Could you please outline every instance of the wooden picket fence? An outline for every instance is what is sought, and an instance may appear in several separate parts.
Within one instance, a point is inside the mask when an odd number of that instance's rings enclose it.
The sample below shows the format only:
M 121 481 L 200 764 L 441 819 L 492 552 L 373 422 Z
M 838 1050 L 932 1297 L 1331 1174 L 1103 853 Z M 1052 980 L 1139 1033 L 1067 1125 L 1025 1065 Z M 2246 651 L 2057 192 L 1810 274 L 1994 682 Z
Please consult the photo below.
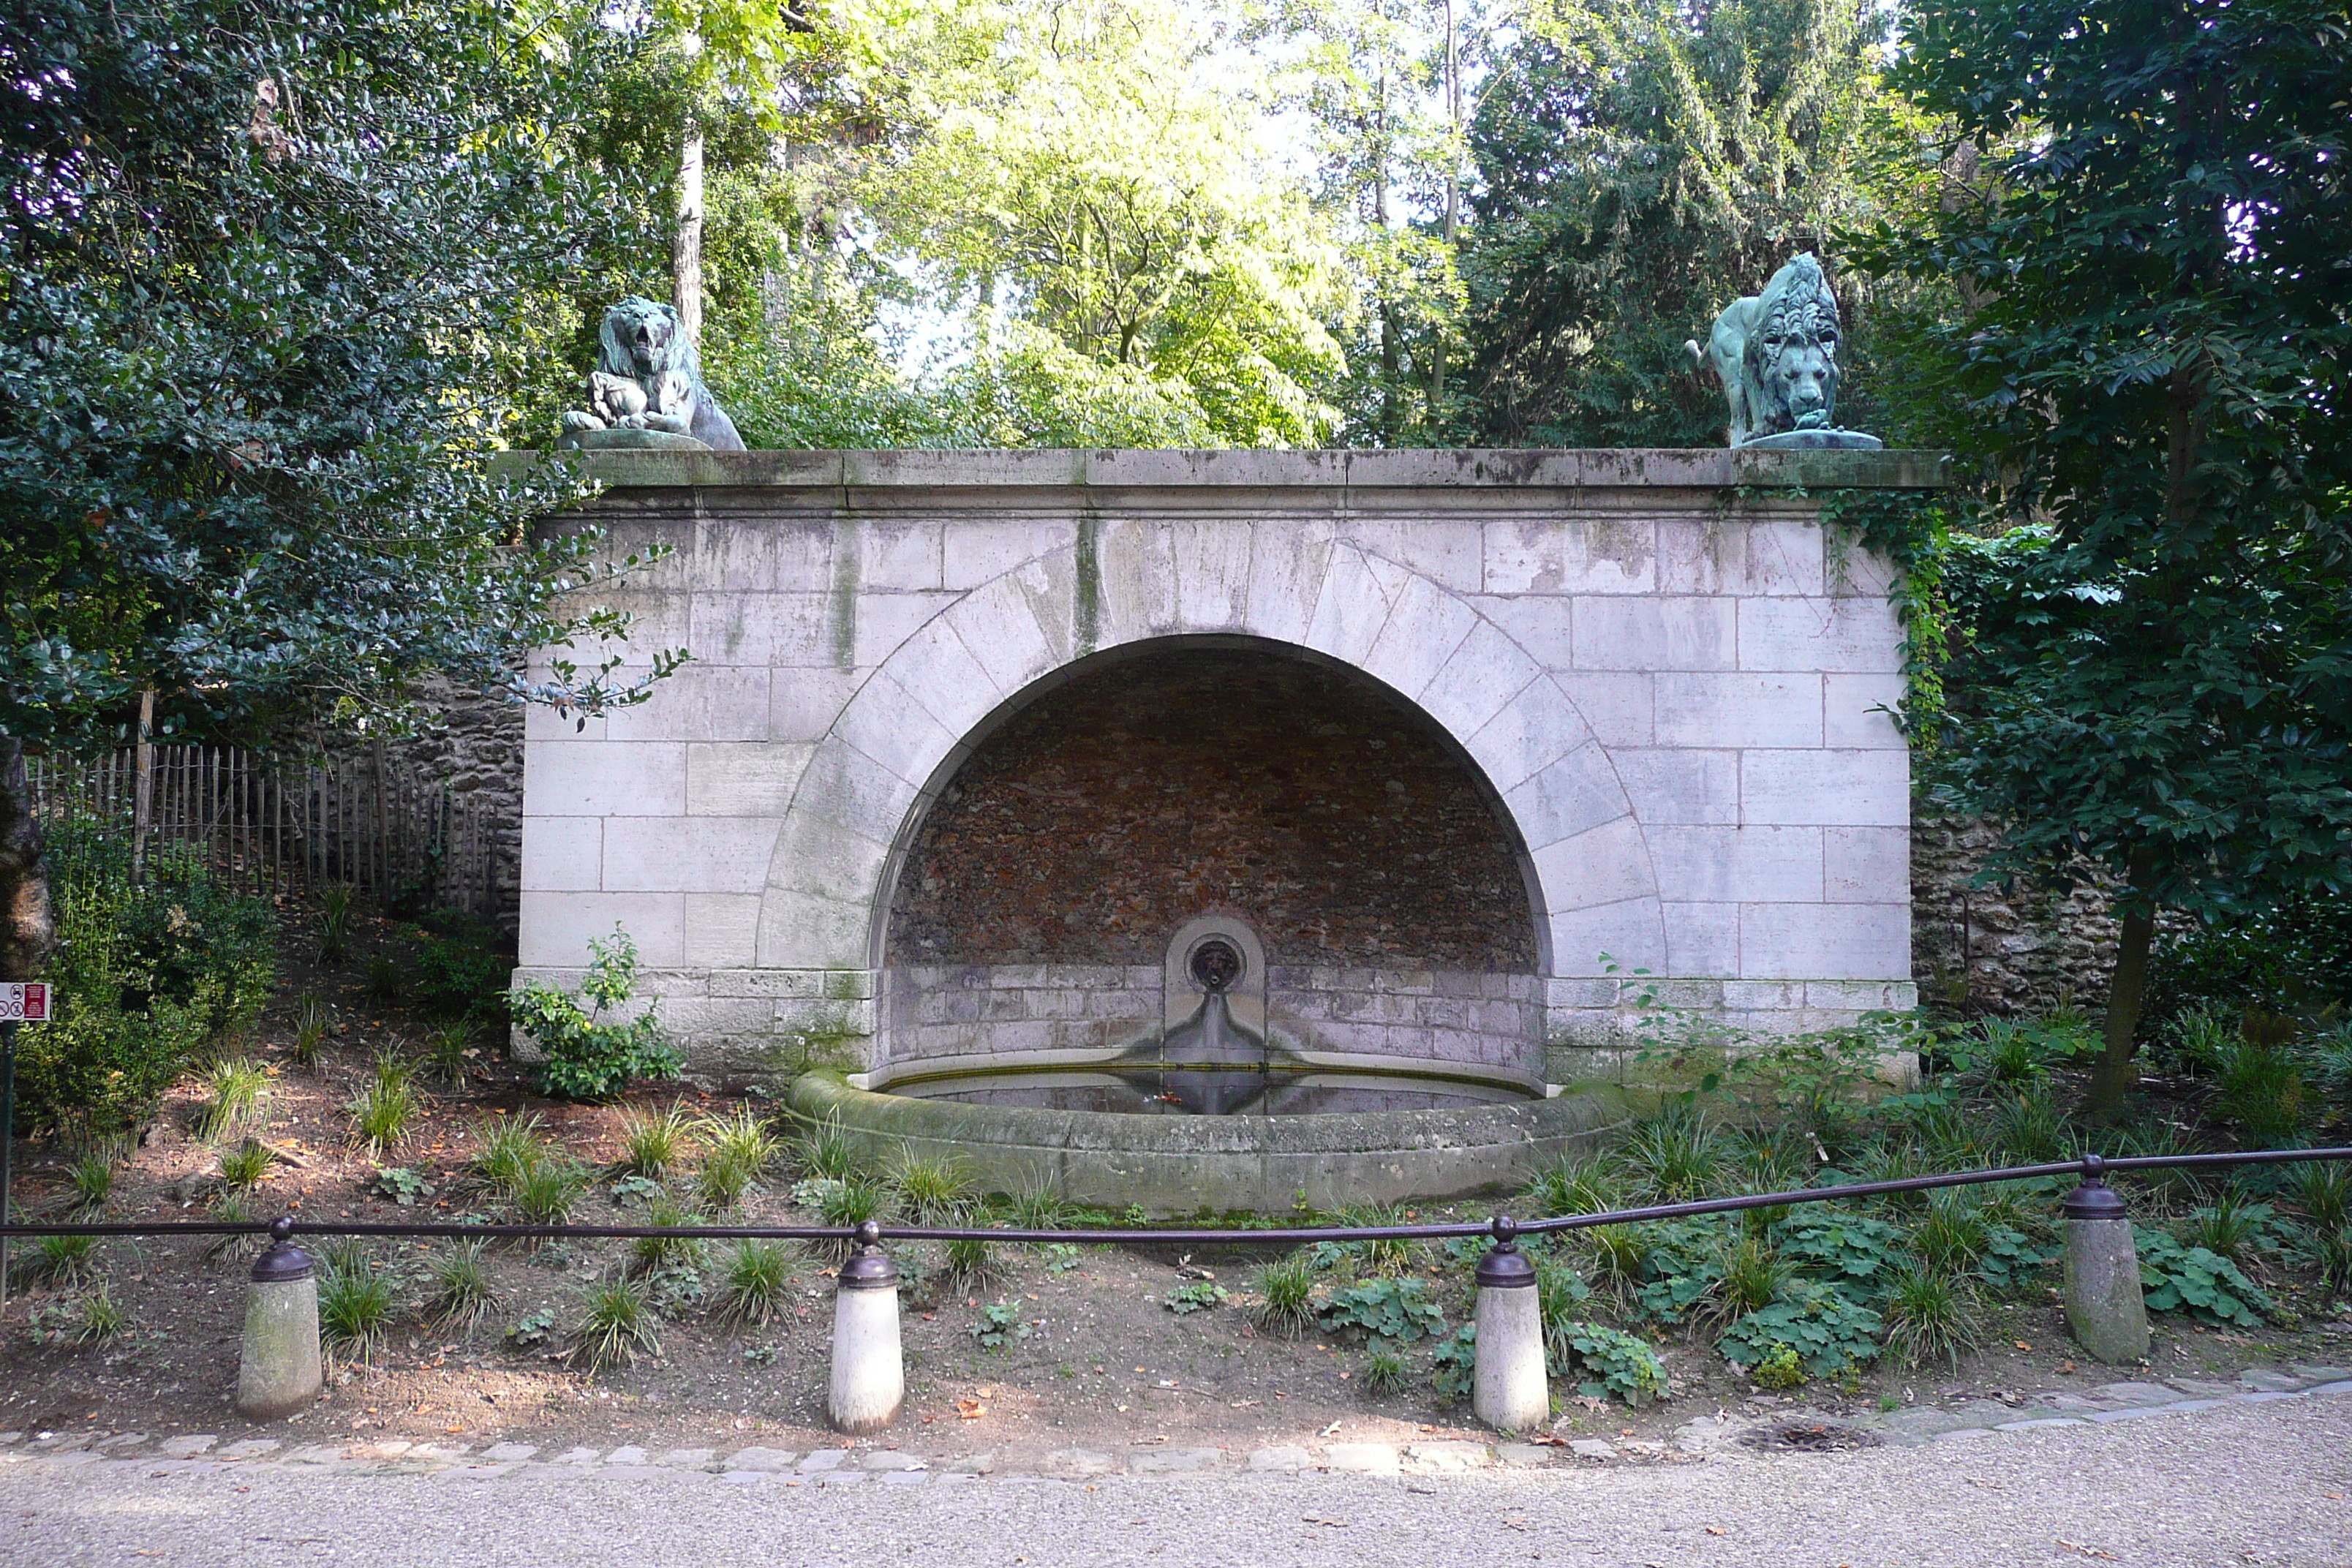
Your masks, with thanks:
M 261 758 L 241 749 L 188 744 L 152 745 L 142 821 L 137 747 L 88 756 L 52 754 L 26 759 L 34 808 L 45 819 L 94 821 L 144 843 L 190 846 L 202 854 L 211 869 L 235 886 L 257 893 L 310 895 L 329 886 L 347 886 L 382 903 L 457 909 L 493 921 L 510 914 L 520 856 L 510 824 L 502 834 L 485 799 L 377 752 L 296 762 Z

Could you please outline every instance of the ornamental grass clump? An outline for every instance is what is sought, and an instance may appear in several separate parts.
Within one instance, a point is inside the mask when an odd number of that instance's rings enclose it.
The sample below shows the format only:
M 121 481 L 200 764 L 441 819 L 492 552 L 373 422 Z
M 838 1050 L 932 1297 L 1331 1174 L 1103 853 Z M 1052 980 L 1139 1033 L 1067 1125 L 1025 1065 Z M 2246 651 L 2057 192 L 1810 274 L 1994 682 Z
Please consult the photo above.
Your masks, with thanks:
M 739 1329 L 764 1326 L 781 1312 L 792 1279 L 791 1256 L 782 1243 L 749 1238 L 736 1245 L 726 1258 L 719 1289 L 718 1319 L 725 1326 Z
M 572 1208 L 592 1184 L 593 1172 L 586 1164 L 569 1156 L 540 1146 L 521 1167 L 506 1196 L 523 1223 L 539 1226 L 560 1226 L 568 1222 Z
M 330 1351 L 352 1361 L 370 1362 L 382 1345 L 394 1306 L 394 1280 L 364 1250 L 348 1244 L 322 1248 L 322 1265 L 319 1276 L 318 1312 L 322 1342 Z
M 628 1268 L 632 1275 L 649 1276 L 668 1268 L 698 1267 L 706 1256 L 706 1245 L 698 1238 L 669 1236 L 639 1237 L 632 1240 Z M 681 1203 L 666 1189 L 648 1199 L 644 1218 L 646 1226 L 670 1228 L 691 1227 L 701 1224 L 703 1217 L 695 1208 Z
M 467 1240 L 436 1254 L 428 1267 L 433 1290 L 426 1310 L 427 1320 L 437 1327 L 453 1331 L 471 1330 L 499 1301 L 486 1264 L 484 1244 Z
M 207 1102 L 198 1117 L 197 1136 L 211 1142 L 222 1142 L 243 1135 L 261 1123 L 260 1101 L 268 1088 L 268 1074 L 257 1063 L 244 1058 L 226 1058 L 213 1066 L 205 1075 Z
M 91 1149 L 78 1157 L 68 1171 L 68 1180 L 73 1196 L 69 1214 L 76 1218 L 96 1218 L 103 1215 L 110 1204 L 116 1180 L 116 1164 L 107 1152 Z
M 664 1180 L 690 1156 L 697 1144 L 693 1124 L 682 1104 L 674 1103 L 660 1114 L 635 1110 L 625 1115 L 623 1122 L 623 1155 L 616 1167 L 617 1172 L 656 1181 Z
M 490 1192 L 510 1200 L 526 1170 L 539 1158 L 542 1148 L 541 1119 L 535 1114 L 515 1115 L 488 1115 L 478 1121 L 473 1129 L 477 1150 L 468 1166 L 473 1175 Z
M 309 1070 L 315 1068 L 319 1052 L 328 1032 L 331 1017 L 327 1005 L 316 995 L 304 996 L 298 1005 L 295 1017 L 295 1030 L 291 1051 L 292 1059 L 297 1067 Z
M 899 1160 L 889 1180 L 899 1209 L 919 1225 L 949 1226 L 966 1217 L 974 1203 L 973 1184 L 960 1160 L 907 1156 Z
M 1316 1321 L 1314 1294 L 1318 1273 L 1303 1253 L 1294 1252 L 1261 1268 L 1256 1282 L 1257 1301 L 1252 1310 L 1252 1319 L 1262 1331 L 1296 1340 Z
M 220 1176 L 224 1189 L 231 1193 L 244 1193 L 257 1186 L 268 1174 L 275 1160 L 273 1151 L 257 1141 L 248 1139 L 236 1150 L 226 1152 L 219 1158 Z
M 698 1130 L 706 1150 L 696 1177 L 697 1198 L 709 1212 L 722 1213 L 734 1207 L 775 1161 L 781 1146 L 762 1119 L 748 1105 L 729 1118 L 706 1120 Z
M 1638 1124 L 1615 1152 L 1618 1163 L 1641 1193 L 1656 1202 L 1674 1203 L 1706 1197 L 1722 1181 L 1725 1153 L 1714 1124 L 1702 1110 L 1691 1105 L 1673 1102 Z
M 1984 1341 L 1974 1295 L 1965 1281 L 1944 1270 L 1905 1267 L 1893 1275 L 1882 1307 L 1887 1351 L 1906 1369 L 1928 1360 L 1943 1358 L 1956 1370 L 1961 1354 L 1978 1349 Z
M 352 1138 L 380 1160 L 403 1140 L 421 1108 L 409 1063 L 389 1054 L 378 1057 L 372 1079 L 346 1107 L 352 1121 Z
M 581 1319 L 574 1330 L 565 1358 L 593 1373 L 609 1366 L 633 1364 L 638 1353 L 659 1353 L 656 1310 L 649 1292 L 643 1281 L 625 1276 L 593 1283 L 585 1292 Z

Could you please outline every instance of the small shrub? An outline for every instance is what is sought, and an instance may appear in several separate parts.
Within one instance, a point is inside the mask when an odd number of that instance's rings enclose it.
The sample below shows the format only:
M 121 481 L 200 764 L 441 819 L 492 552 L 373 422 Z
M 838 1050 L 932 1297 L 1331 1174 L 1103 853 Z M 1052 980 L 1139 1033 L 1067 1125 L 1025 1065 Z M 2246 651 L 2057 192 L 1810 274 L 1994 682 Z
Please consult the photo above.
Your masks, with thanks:
M 116 1164 L 105 1152 L 94 1150 L 79 1155 L 69 1169 L 68 1178 L 74 1198 L 69 1212 L 77 1219 L 102 1216 L 110 1204 L 116 1178 Z
M 1042 1249 L 1049 1276 L 1058 1277 L 1079 1268 L 1082 1260 L 1079 1247 L 1074 1244 L 1059 1243 L 1046 1243 Z
M 321 912 L 318 962 L 323 964 L 339 964 L 345 960 L 354 917 L 354 889 L 348 886 L 335 886 L 324 889 L 320 898 Z
M 1975 1304 L 1966 1286 L 1949 1271 L 1932 1268 L 1901 1270 L 1892 1278 L 1884 1305 L 1886 1346 L 1903 1366 L 1914 1369 L 1926 1361 L 1942 1357 L 1956 1370 L 1961 1353 L 1976 1350 L 1983 1342 Z
M 292 1058 L 295 1065 L 306 1070 L 315 1068 L 320 1049 L 324 1041 L 331 1024 L 331 1015 L 327 1005 L 316 995 L 305 995 L 296 1009 Z
M 1255 1281 L 1259 1300 L 1252 1312 L 1253 1320 L 1261 1330 L 1296 1340 L 1315 1319 L 1314 1291 L 1317 1281 L 1316 1270 L 1302 1254 L 1294 1252 L 1262 1268 Z
M 659 1353 L 654 1305 L 645 1282 L 624 1276 L 591 1284 L 585 1294 L 581 1320 L 574 1330 L 566 1358 L 575 1365 L 584 1365 L 592 1373 L 612 1365 L 633 1363 L 638 1352 Z
M 320 1272 L 318 1307 L 321 1338 L 331 1351 L 351 1360 L 372 1361 L 388 1328 L 394 1303 L 394 1282 L 387 1273 L 377 1268 L 363 1252 L 350 1248 L 327 1248 L 325 1265 Z
M 1369 1337 L 1407 1342 L 1444 1331 L 1443 1311 L 1423 1281 L 1413 1278 L 1368 1279 L 1335 1289 L 1318 1310 L 1318 1318 L 1327 1332 L 1358 1331 Z
M 1180 1316 L 1213 1309 L 1229 1300 L 1229 1291 L 1211 1280 L 1192 1280 L 1174 1286 L 1164 1294 L 1163 1304 L 1167 1310 Z
M 978 1239 L 952 1240 L 945 1244 L 945 1278 L 950 1289 L 963 1292 L 975 1291 L 993 1277 L 996 1271 L 989 1244 Z
M 624 1116 L 623 1153 L 617 1170 L 658 1183 L 680 1166 L 697 1146 L 693 1126 L 682 1104 L 674 1104 L 659 1115 L 634 1110 Z
M 555 1314 L 551 1309 L 541 1309 L 525 1316 L 506 1330 L 504 1337 L 511 1346 L 517 1349 L 530 1349 L 548 1342 L 555 1334 Z
M 783 1245 L 750 1238 L 738 1244 L 728 1256 L 721 1279 L 718 1314 L 720 1322 L 740 1329 L 767 1325 L 782 1310 L 791 1279 L 790 1258 Z
M 1717 1342 L 1717 1349 L 1734 1363 L 1753 1369 L 1783 1346 L 1792 1347 L 1811 1377 L 1833 1377 L 1878 1355 L 1883 1321 L 1879 1313 L 1832 1287 L 1815 1284 L 1733 1322 Z
M 404 1065 L 387 1056 L 378 1060 L 373 1080 L 345 1107 L 352 1120 L 352 1138 L 379 1159 L 404 1139 L 420 1107 L 415 1086 Z
M 978 1319 L 966 1329 L 979 1345 L 988 1351 L 1003 1351 L 1012 1343 L 1029 1337 L 1031 1326 L 1020 1321 L 1018 1305 L 1009 1301 L 1000 1301 L 981 1310 Z
M 1361 1385 L 1366 1393 L 1377 1396 L 1392 1396 L 1403 1394 L 1410 1385 L 1410 1373 L 1408 1363 L 1402 1355 L 1388 1350 L 1376 1350 L 1366 1359 L 1361 1376 Z
M 407 934 L 411 994 L 419 1005 L 437 1014 L 497 1024 L 504 1022 L 507 982 L 513 966 L 511 949 L 496 928 L 486 921 L 452 909 L 425 914 Z
M 960 1160 L 908 1157 L 901 1158 L 890 1180 L 900 1209 L 919 1225 L 950 1225 L 963 1218 L 971 1210 L 974 1197 L 972 1183 Z
M 489 1279 L 481 1241 L 463 1242 L 436 1254 L 429 1266 L 433 1292 L 426 1309 L 431 1322 L 446 1330 L 463 1331 L 472 1329 L 499 1300 Z
M 216 1063 L 205 1076 L 207 1101 L 198 1119 L 197 1134 L 207 1141 L 219 1142 L 241 1136 L 261 1122 L 260 1102 L 268 1088 L 268 1074 L 259 1065 L 247 1058 L 230 1058 Z
M 244 1193 L 258 1185 L 268 1173 L 275 1160 L 274 1152 L 257 1141 L 247 1140 L 237 1148 L 220 1155 L 219 1173 L 224 1188 L 230 1193 Z
M 1654 1350 L 1638 1337 L 1606 1326 L 1584 1321 L 1567 1323 L 1558 1339 L 1564 1352 L 1559 1371 L 1562 1376 L 1579 1376 L 1578 1393 L 1584 1398 L 1615 1397 L 1636 1408 L 1648 1404 L 1664 1392 L 1666 1381 L 1664 1366 Z
M 520 1116 L 490 1115 L 481 1118 L 473 1128 L 478 1149 L 468 1166 L 472 1173 L 487 1188 L 501 1196 L 511 1198 L 526 1170 L 539 1159 L 541 1151 L 540 1118 L 533 1113 Z
M 507 1195 L 523 1224 L 560 1226 L 570 1219 L 571 1211 L 591 1184 L 592 1173 L 585 1164 L 560 1152 L 538 1149 L 520 1172 Z
M 364 989 L 370 998 L 380 1003 L 390 1004 L 399 1001 L 406 989 L 407 969 L 399 961 L 388 955 L 378 954 L 370 957 L 365 966 Z
M 632 1239 L 629 1271 L 639 1276 L 649 1276 L 667 1269 L 698 1267 L 706 1256 L 705 1244 L 697 1238 L 674 1237 L 644 1237 Z M 646 1226 L 667 1227 L 688 1227 L 699 1224 L 702 1216 L 665 1191 L 649 1201 L 645 1217 Z
M 594 1006 L 584 1010 L 574 996 L 544 985 L 529 984 L 510 1003 L 516 1023 L 546 1057 L 538 1072 L 542 1089 L 552 1096 L 582 1100 L 609 1100 L 636 1079 L 675 1079 L 683 1069 L 683 1058 L 667 1044 L 652 1007 L 625 1022 L 607 1020 L 606 1013 L 631 1001 L 638 961 L 634 942 L 617 924 L 612 938 L 590 941 L 591 960 L 581 992 Z

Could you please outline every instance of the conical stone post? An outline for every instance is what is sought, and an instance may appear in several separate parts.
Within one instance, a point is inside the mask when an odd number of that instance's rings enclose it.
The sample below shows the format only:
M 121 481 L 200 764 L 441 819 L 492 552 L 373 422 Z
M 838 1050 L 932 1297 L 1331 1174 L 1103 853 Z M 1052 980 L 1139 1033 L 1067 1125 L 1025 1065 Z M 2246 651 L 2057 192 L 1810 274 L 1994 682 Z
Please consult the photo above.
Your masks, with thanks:
M 1498 1430 L 1525 1432 L 1545 1427 L 1550 1417 L 1539 1295 L 1533 1263 L 1516 1247 L 1517 1223 L 1506 1215 L 1495 1219 L 1492 1229 L 1496 1243 L 1477 1264 L 1473 1409 L 1477 1419 Z
M 320 1393 L 323 1381 L 319 1330 L 317 1283 L 310 1258 L 290 1243 L 291 1219 L 281 1215 L 270 1225 L 271 1243 L 252 1267 L 236 1403 L 237 1410 L 249 1419 L 273 1422 L 306 1407 Z
M 897 1268 L 879 1246 L 880 1226 L 870 1219 L 858 1226 L 852 1258 L 838 1271 L 827 1415 L 835 1429 L 855 1436 L 871 1434 L 888 1426 L 899 1414 L 905 1398 Z
M 2083 1159 L 2083 1183 L 2065 1199 L 2064 1302 L 2070 1329 L 2081 1347 L 2096 1360 L 2112 1364 L 2132 1363 L 2146 1356 L 2151 1342 L 2133 1232 L 2122 1198 L 2104 1183 L 2105 1161 L 2089 1154 Z

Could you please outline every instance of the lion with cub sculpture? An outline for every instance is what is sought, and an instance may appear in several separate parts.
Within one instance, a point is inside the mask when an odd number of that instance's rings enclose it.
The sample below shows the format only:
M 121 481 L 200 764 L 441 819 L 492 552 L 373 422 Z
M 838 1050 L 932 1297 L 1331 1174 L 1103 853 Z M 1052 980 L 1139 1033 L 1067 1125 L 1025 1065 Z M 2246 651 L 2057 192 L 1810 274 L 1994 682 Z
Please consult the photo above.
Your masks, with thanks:
M 632 295 L 608 309 L 601 325 L 599 359 L 590 379 L 590 408 L 565 412 L 559 446 L 579 447 L 650 447 L 744 450 L 744 444 L 727 413 L 720 408 L 703 380 L 697 351 L 672 306 Z

